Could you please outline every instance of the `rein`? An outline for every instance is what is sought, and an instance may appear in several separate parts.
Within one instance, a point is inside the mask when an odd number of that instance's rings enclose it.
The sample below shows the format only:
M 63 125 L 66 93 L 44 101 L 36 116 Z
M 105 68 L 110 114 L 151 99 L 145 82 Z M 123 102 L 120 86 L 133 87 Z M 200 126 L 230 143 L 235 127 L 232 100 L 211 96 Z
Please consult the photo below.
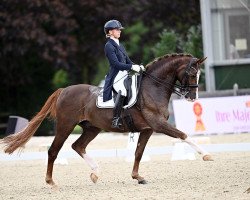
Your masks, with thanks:
M 156 77 L 150 74 L 145 71 L 142 73 L 147 76 L 154 81 L 162 86 L 163 86 L 168 89 L 170 90 L 179 96 L 183 96 L 185 94 L 182 94 L 179 90 L 175 89 L 177 88 L 181 89 L 183 87 L 181 86 L 176 84 L 172 84 L 167 82 L 167 86 L 164 82 L 163 84 L 164 81 L 163 80 Z M 174 86 L 174 88 L 171 88 L 171 86 Z
M 156 77 L 150 74 L 145 71 L 142 73 L 145 75 L 152 79 L 152 80 L 170 90 L 176 94 L 181 97 L 187 95 L 187 93 L 190 91 L 187 89 L 192 88 L 197 88 L 198 86 L 198 84 L 188 84 L 188 78 L 189 76 L 193 76 L 195 75 L 190 72 L 191 68 L 197 72 L 197 70 L 191 65 L 195 62 L 195 58 L 192 58 L 185 68 L 185 72 L 180 82 L 182 82 L 184 78 L 185 80 L 185 84 L 180 85 L 176 84 L 168 83 L 170 82 L 164 83 L 164 81 L 163 80 Z M 173 88 L 170 87 L 172 86 Z M 177 88 L 179 89 L 176 89 Z

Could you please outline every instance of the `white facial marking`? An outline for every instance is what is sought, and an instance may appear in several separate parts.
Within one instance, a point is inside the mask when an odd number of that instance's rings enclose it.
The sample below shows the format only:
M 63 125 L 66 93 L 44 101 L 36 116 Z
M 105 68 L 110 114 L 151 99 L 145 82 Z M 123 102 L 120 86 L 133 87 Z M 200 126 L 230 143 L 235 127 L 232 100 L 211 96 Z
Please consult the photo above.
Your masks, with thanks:
M 197 75 L 197 80 L 196 84 L 198 85 L 201 72 L 202 71 L 198 70 Z M 195 99 L 198 99 L 198 88 L 197 86 L 196 91 Z

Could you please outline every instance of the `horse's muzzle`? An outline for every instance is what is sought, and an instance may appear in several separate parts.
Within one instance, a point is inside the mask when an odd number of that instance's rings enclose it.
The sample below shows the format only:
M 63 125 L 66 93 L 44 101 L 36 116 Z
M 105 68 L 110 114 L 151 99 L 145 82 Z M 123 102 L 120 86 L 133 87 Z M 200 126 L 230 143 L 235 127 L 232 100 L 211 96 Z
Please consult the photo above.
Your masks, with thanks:
M 193 102 L 198 99 L 198 92 L 188 92 L 185 96 L 186 100 L 192 102 Z

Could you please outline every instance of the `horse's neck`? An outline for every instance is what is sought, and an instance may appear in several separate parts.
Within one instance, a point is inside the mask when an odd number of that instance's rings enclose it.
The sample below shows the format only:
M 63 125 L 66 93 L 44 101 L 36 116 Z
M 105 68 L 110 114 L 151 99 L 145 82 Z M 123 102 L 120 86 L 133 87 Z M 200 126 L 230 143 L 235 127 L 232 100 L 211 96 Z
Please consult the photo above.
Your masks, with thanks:
M 145 77 L 145 80 L 143 80 L 142 85 L 142 93 L 146 94 L 145 98 L 149 97 L 147 98 L 155 99 L 155 102 L 160 102 L 163 104 L 168 105 L 168 103 L 172 93 L 176 79 L 174 76 L 174 73 L 168 73 L 164 80 L 162 77 L 151 74 L 156 78 L 150 77 Z
M 154 80 L 150 78 L 148 78 L 148 82 L 152 82 L 150 84 L 150 88 L 147 89 L 150 90 L 154 93 L 154 91 L 162 91 L 157 93 L 162 96 L 162 101 L 169 102 L 169 100 L 173 92 L 174 86 L 176 84 L 177 78 L 177 69 L 180 64 L 181 64 L 179 60 L 176 60 L 169 65 L 163 66 L 158 66 L 157 69 L 154 70 L 150 72 L 151 75 L 155 77 L 156 77 L 157 80 Z
M 158 67 L 159 69 L 154 72 L 152 72 L 153 76 L 157 77 L 158 79 L 162 80 L 163 84 L 164 82 L 166 86 L 167 82 L 170 85 L 174 85 L 176 83 L 177 79 L 176 77 L 177 73 L 177 67 L 179 64 L 178 62 L 174 62 L 170 65 L 166 66 Z
M 172 57 L 157 61 L 151 65 L 147 71 L 148 75 L 150 76 L 146 76 L 143 82 L 142 89 L 143 87 L 142 95 L 147 103 L 151 102 L 150 106 L 155 105 L 161 110 L 161 107 L 164 106 L 164 107 L 168 105 L 170 98 L 174 90 L 175 84 L 178 79 L 180 72 L 178 71 L 180 68 L 189 58 L 185 56 L 175 56 L 177 57 Z M 160 62 L 162 63 L 157 63 Z M 146 99 L 148 98 L 149 100 Z

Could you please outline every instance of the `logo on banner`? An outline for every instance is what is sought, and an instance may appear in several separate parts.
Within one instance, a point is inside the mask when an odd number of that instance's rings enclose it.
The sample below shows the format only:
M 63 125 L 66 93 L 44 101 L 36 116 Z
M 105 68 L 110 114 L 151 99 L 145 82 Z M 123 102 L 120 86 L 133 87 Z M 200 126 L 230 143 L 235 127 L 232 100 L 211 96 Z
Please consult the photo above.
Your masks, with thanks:
M 247 101 L 246 103 L 246 107 L 250 108 L 250 101 Z
M 205 127 L 203 122 L 201 118 L 202 112 L 202 106 L 199 102 L 195 102 L 193 106 L 193 110 L 196 117 L 196 120 L 195 131 L 205 131 Z

